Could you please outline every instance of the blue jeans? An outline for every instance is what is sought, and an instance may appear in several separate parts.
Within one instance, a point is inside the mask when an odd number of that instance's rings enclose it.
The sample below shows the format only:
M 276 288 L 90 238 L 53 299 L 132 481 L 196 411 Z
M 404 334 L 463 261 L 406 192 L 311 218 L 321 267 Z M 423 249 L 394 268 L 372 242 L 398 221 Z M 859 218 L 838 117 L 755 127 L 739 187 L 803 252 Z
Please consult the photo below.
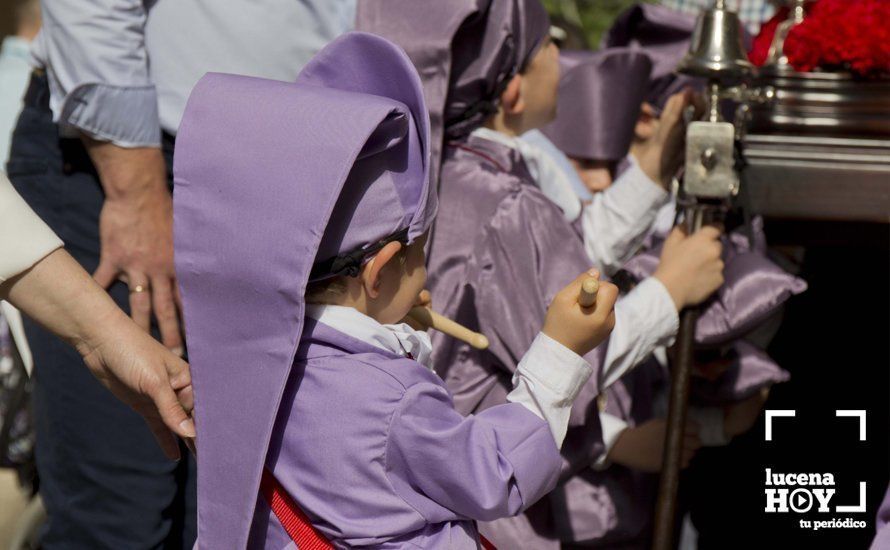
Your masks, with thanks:
M 180 463 L 166 459 L 141 417 L 110 394 L 87 370 L 77 352 L 31 321 L 25 324 L 35 363 L 34 401 L 37 433 L 36 454 L 41 493 L 50 518 L 42 540 L 43 548 L 109 549 L 150 548 L 192 548 L 196 534 L 195 464 L 185 449 Z M 98 222 L 104 196 L 97 174 L 79 140 L 61 138 L 48 106 L 48 90 L 45 78 L 34 76 L 12 142 L 8 171 L 11 182 L 28 203 L 63 240 L 67 250 L 90 274 L 97 268 L 100 250 Z M 119 282 L 108 291 L 120 308 L 128 311 L 128 288 Z M 172 167 L 172 138 L 164 142 L 168 167 Z

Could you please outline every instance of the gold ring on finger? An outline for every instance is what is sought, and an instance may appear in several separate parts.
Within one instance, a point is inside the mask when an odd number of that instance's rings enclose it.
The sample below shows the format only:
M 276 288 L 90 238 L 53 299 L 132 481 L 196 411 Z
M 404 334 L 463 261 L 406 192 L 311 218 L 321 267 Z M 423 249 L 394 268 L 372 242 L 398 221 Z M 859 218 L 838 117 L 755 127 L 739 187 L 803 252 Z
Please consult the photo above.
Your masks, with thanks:
M 149 291 L 147 285 L 134 285 L 136 286 L 130 288 L 130 294 L 140 293 Z

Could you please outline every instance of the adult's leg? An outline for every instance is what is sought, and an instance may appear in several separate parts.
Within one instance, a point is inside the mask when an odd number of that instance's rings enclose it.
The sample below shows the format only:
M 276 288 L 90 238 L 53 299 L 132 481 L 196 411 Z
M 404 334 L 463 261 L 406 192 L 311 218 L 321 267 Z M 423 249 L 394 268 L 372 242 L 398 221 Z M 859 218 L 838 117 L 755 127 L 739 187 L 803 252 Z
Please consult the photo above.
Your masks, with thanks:
M 194 488 L 191 458 L 186 450 L 179 464 L 166 459 L 140 416 L 118 401 L 90 375 L 75 351 L 31 322 L 25 328 L 34 353 L 36 381 L 34 395 L 37 430 L 37 460 L 43 497 L 50 517 L 43 541 L 44 548 L 190 548 L 194 540 Z M 11 181 L 22 196 L 65 242 L 67 250 L 91 273 L 99 263 L 98 219 L 104 196 L 95 171 L 78 140 L 60 138 L 48 108 L 46 82 L 35 77 L 14 135 L 8 170 Z M 115 284 L 109 292 L 119 306 L 127 310 L 128 290 L 124 284 Z

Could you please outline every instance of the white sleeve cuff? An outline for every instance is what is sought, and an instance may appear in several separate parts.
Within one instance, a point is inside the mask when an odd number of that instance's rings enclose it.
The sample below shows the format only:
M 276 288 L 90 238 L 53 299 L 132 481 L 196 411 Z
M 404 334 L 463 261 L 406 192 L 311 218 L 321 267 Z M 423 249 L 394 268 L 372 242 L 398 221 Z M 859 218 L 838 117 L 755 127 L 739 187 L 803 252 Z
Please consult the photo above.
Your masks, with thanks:
M 607 191 L 611 191 L 615 201 L 620 204 L 627 207 L 629 216 L 642 218 L 656 213 L 668 202 L 670 195 L 663 187 L 649 178 L 632 155 L 627 155 L 629 167 L 621 174 Z
M 64 98 L 59 117 L 59 123 L 63 130 L 75 128 L 98 140 L 109 141 L 121 147 L 160 147 L 161 136 L 156 89 L 154 85 L 136 86 L 116 86 L 100 83 L 90 83 L 78 86 Z
M 603 452 L 592 465 L 594 469 L 599 470 L 606 469 L 611 463 L 608 456 L 621 433 L 628 427 L 627 423 L 623 420 L 617 417 L 607 413 L 600 413 L 599 416 L 601 427 L 603 440 L 605 447 Z
M 702 446 L 710 447 L 719 446 L 723 446 L 729 443 L 730 439 L 726 435 L 724 431 L 724 411 L 718 407 L 698 407 L 690 406 L 687 415 L 699 425 L 699 436 Z
M 679 314 L 673 299 L 667 289 L 661 281 L 654 277 L 649 277 L 641 282 L 635 289 L 642 287 L 641 293 L 645 291 L 645 297 L 649 300 L 651 320 L 650 329 L 654 338 L 655 347 L 668 347 L 672 345 L 679 328 Z
M 608 274 L 614 273 L 636 252 L 653 224 L 659 211 L 670 199 L 670 195 L 647 176 L 630 156 L 629 168 L 606 190 L 595 195 L 589 204 L 585 206 L 581 214 L 581 223 L 585 249 L 593 264 Z
M 514 388 L 507 397 L 508 402 L 520 403 L 547 422 L 558 448 L 562 445 L 567 429 L 572 404 L 584 385 L 592 374 L 592 368 L 583 358 L 543 333 L 539 333 L 518 366 L 513 378 Z
M 0 283 L 30 268 L 54 250 L 63 246 L 62 242 L 50 228 L 44 223 L 15 190 L 4 174 L 0 173 Z
M 666 347 L 672 344 L 679 327 L 679 316 L 673 301 L 664 285 L 654 277 L 649 277 L 636 286 L 633 290 L 617 302 L 615 308 L 616 323 L 610 338 L 600 386 L 602 391 L 619 379 L 629 370 L 640 363 L 659 347 Z

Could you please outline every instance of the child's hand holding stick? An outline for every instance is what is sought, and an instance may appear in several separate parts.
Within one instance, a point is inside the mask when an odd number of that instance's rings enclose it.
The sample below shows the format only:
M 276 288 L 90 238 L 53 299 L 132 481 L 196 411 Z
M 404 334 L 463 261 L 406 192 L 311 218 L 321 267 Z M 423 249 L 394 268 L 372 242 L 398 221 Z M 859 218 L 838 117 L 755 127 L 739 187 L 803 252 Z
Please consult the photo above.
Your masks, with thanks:
M 597 308 L 597 297 L 600 292 L 599 272 L 592 270 L 577 279 L 558 294 L 548 311 L 548 318 L 545 323 L 544 332 L 580 355 L 584 355 L 605 339 L 614 324 L 613 308 L 618 289 L 609 283 L 604 283 L 608 290 L 606 298 Z M 477 349 L 483 350 L 488 348 L 490 342 L 484 335 L 473 331 L 433 311 L 429 306 L 428 292 L 424 291 L 418 299 L 418 305 L 411 309 L 406 319 L 414 328 L 431 328 L 467 343 Z M 571 327 L 563 325 L 573 317 L 576 323 Z M 578 311 L 560 311 L 565 308 Z
M 579 294 L 578 302 L 580 306 L 585 308 L 593 306 L 596 300 L 596 296 L 599 289 L 599 279 L 592 277 L 590 277 L 582 283 L 581 291 Z
M 577 278 L 557 294 L 549 307 L 542 332 L 581 356 L 586 354 L 607 338 L 615 323 L 614 306 L 618 292 L 617 287 L 611 283 L 599 281 L 599 271 L 592 269 Z

